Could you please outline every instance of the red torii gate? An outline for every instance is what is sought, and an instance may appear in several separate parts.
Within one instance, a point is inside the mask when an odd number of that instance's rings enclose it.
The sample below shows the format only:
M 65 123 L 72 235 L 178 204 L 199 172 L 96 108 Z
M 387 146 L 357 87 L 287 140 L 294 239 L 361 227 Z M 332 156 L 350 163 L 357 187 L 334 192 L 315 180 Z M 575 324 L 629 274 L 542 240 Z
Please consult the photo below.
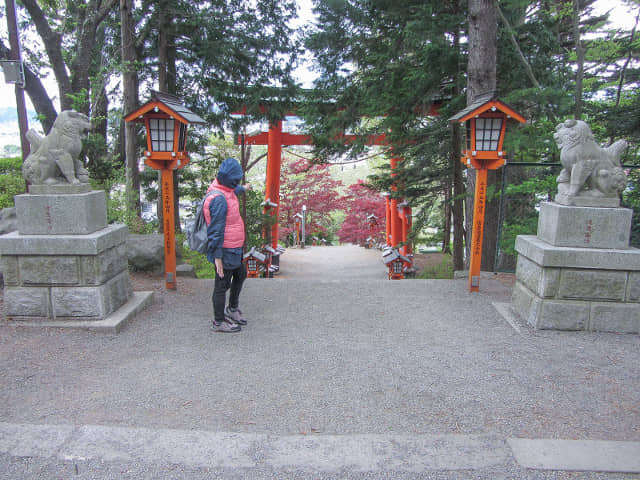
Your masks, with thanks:
M 282 130 L 282 120 L 270 123 L 268 132 L 262 132 L 255 135 L 238 137 L 239 144 L 244 140 L 246 144 L 267 146 L 267 168 L 266 177 L 264 211 L 275 218 L 275 222 L 271 229 L 271 248 L 277 248 L 279 228 L 278 220 L 279 216 L 280 176 L 281 169 L 282 147 L 294 145 L 312 145 L 312 136 L 301 134 L 292 134 Z M 411 253 L 410 246 L 406 244 L 411 227 L 411 209 L 407 204 L 396 198 L 390 199 L 387 195 L 387 220 L 386 224 L 387 238 L 387 244 L 392 247 L 396 247 L 403 242 L 402 252 L 405 256 Z M 385 135 L 373 135 L 368 138 L 367 145 L 388 145 Z M 390 162 L 392 171 L 396 169 L 401 159 L 393 157 Z M 358 137 L 354 135 L 341 135 L 340 138 L 347 142 L 354 140 Z M 397 191 L 397 187 L 393 186 L 392 190 Z

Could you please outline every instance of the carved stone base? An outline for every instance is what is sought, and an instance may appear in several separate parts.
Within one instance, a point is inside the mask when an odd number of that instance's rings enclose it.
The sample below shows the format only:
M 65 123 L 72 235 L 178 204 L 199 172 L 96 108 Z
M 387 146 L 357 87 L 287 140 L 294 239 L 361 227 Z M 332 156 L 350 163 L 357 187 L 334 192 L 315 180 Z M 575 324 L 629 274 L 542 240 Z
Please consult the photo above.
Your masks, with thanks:
M 529 324 L 538 329 L 579 330 L 631 333 L 640 333 L 640 250 L 635 248 L 621 249 L 602 249 L 553 246 L 534 236 L 518 236 L 516 243 L 516 249 L 519 255 L 512 301 L 514 308 Z
M 71 184 L 66 183 L 66 184 L 49 184 L 30 185 L 28 188 L 28 192 L 33 195 L 53 195 L 51 194 L 59 195 L 74 194 L 87 193 L 92 192 L 91 185 L 87 183 Z
M 127 230 L 124 225 L 111 225 L 101 230 L 87 235 L 23 235 L 17 232 L 0 236 L 0 249 L 4 275 L 5 289 L 4 305 L 7 318 L 14 321 L 27 320 L 102 320 L 129 301 L 133 293 L 128 272 L 125 245 Z
M 556 203 L 569 206 L 588 207 L 594 207 L 613 208 L 621 206 L 619 197 L 604 197 L 580 195 L 578 196 L 560 193 L 558 193 L 555 198 Z

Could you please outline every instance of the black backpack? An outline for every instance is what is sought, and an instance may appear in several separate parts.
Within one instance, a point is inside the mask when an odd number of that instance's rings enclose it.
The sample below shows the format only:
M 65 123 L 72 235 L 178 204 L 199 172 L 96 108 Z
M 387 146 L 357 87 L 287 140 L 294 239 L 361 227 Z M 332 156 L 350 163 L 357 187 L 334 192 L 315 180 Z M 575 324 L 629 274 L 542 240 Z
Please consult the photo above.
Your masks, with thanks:
M 207 193 L 197 208 L 194 220 L 186 225 L 186 236 L 189 249 L 200 253 L 206 255 L 208 248 L 208 243 L 207 226 L 203 210 L 204 204 L 208 197 L 215 194 L 219 194 L 224 200 L 224 195 L 219 190 L 212 190 Z

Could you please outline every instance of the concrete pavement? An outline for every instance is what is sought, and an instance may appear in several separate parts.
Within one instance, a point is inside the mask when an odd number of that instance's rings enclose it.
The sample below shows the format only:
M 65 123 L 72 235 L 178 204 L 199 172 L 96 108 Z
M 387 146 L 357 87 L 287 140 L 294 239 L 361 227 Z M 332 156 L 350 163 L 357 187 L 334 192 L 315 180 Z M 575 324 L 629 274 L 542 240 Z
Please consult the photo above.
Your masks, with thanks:
M 239 334 L 217 334 L 209 331 L 211 280 L 181 279 L 176 292 L 156 292 L 155 302 L 117 335 L 66 330 L 5 327 L 0 328 L 0 476 L 7 478 L 308 478 L 569 479 L 640 478 L 637 462 L 640 437 L 640 338 L 636 335 L 533 331 L 516 317 L 508 318 L 510 287 L 493 278 L 482 279 L 479 294 L 466 293 L 466 279 L 388 281 L 378 252 L 352 247 L 319 247 L 284 253 L 280 278 L 247 280 L 241 305 L 250 322 Z

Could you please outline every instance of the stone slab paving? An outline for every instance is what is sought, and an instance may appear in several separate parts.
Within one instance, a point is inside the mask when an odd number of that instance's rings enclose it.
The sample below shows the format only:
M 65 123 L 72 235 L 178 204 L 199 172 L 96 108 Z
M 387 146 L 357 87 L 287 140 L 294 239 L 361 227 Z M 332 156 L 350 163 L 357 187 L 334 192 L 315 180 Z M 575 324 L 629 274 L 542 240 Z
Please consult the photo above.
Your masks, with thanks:
M 509 439 L 509 444 L 518 463 L 527 468 L 550 470 L 559 470 L 617 472 L 635 472 L 640 473 L 640 442 L 617 442 L 590 440 L 525 439 Z
M 294 262 L 296 255 L 290 250 L 281 259 L 281 278 L 248 280 L 240 303 L 250 323 L 239 334 L 217 334 L 210 331 L 212 281 L 180 278 L 177 291 L 156 293 L 153 303 L 118 334 L 0 327 L 0 478 L 85 478 L 428 479 L 640 479 L 639 473 L 549 471 L 519 463 L 510 439 L 539 439 L 622 442 L 620 452 L 640 441 L 640 336 L 602 333 L 535 331 L 515 317 L 508 321 L 499 311 L 509 311 L 510 287 L 495 279 L 482 277 L 480 293 L 468 294 L 466 279 L 388 281 L 378 252 L 347 248 L 341 263 L 339 247 L 324 247 L 335 257 L 329 271 L 310 260 L 323 250 L 304 252 L 306 266 Z M 233 444 L 240 460 L 229 467 L 224 452 Z M 378 277 L 357 277 L 367 269 Z
M 491 436 L 453 435 L 381 435 L 369 434 L 347 435 L 275 435 L 255 433 L 238 433 L 94 426 L 34 425 L 0 424 L 0 452 L 19 457 L 52 457 L 68 461 L 93 459 L 111 462 L 118 461 L 148 463 L 173 463 L 190 467 L 254 469 L 267 468 L 275 471 L 301 469 L 322 472 L 339 472 L 347 469 L 356 472 L 382 472 L 387 471 L 418 472 L 441 470 L 484 469 L 503 465 L 511 460 L 509 449 L 503 439 Z

